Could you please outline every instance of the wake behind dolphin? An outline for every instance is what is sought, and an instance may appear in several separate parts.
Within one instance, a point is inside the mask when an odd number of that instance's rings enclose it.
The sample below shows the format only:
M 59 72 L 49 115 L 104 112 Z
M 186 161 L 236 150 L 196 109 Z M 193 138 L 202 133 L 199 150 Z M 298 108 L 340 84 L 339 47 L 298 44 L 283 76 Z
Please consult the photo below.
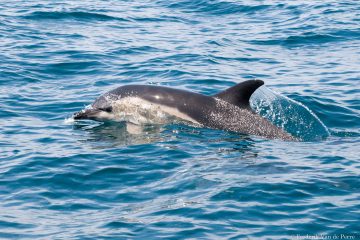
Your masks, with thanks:
M 160 86 L 144 85 L 128 85 L 117 88 L 108 92 L 101 96 L 92 103 L 90 107 L 74 114 L 74 120 L 83 119 L 125 121 L 135 124 L 148 123 L 166 123 L 170 120 L 178 119 L 202 126 L 210 128 L 225 130 L 246 134 L 261 136 L 273 139 L 279 139 L 293 141 L 297 139 L 291 135 L 256 113 L 250 107 L 249 100 L 254 91 L 265 83 L 260 80 L 249 80 L 238 84 L 212 96 L 208 96 L 197 93 Z M 136 114 L 136 118 L 132 117 Z

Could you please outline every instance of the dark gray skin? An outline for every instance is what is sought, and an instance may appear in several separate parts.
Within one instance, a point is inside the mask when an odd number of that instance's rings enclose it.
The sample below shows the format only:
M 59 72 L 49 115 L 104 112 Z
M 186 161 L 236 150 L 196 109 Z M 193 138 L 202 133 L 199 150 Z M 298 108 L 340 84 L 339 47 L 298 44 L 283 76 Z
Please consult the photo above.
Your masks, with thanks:
M 192 92 L 165 87 L 148 85 L 128 85 L 120 87 L 106 93 L 98 98 L 92 105 L 92 109 L 79 112 L 74 115 L 74 119 L 88 119 L 101 120 L 96 117 L 98 113 L 102 111 L 111 113 L 112 109 L 111 100 L 116 100 L 128 97 L 137 97 L 152 103 L 162 105 L 176 109 L 193 119 L 197 122 L 206 127 L 217 129 L 227 130 L 240 133 L 261 136 L 268 138 L 292 141 L 296 140 L 294 137 L 275 126 L 267 120 L 252 111 L 249 104 L 249 98 L 257 88 L 265 83 L 260 80 L 252 80 L 243 82 L 213 96 L 208 96 Z

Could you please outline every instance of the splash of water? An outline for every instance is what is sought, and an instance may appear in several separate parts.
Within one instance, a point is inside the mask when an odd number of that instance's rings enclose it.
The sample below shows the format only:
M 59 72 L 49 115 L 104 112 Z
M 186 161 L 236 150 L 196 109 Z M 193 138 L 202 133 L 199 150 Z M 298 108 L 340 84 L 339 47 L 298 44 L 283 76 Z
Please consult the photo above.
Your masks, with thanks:
M 250 104 L 253 110 L 270 121 L 277 126 L 282 128 L 286 131 L 304 141 L 313 141 L 322 140 L 330 136 L 330 132 L 324 124 L 309 108 L 302 104 L 270 89 L 262 85 L 251 97 Z
M 71 116 L 72 117 L 68 117 L 64 119 L 64 124 L 71 124 L 75 123 L 75 119 Z

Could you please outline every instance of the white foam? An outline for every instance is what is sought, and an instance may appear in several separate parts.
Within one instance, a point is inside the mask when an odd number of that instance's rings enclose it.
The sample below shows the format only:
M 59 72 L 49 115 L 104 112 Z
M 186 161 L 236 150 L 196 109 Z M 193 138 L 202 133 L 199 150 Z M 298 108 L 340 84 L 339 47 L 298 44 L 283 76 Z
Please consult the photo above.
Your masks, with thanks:
M 64 121 L 65 124 L 73 124 L 75 121 L 76 120 L 72 117 L 68 117 L 70 118 L 65 118 Z

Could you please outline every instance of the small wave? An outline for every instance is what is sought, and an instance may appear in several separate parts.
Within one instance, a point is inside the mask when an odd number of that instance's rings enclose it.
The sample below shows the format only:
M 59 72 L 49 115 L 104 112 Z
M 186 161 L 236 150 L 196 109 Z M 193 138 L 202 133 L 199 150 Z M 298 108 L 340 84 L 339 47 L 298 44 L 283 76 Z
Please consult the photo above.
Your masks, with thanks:
M 250 43 L 260 45 L 279 45 L 286 46 L 303 45 L 324 44 L 328 43 L 346 41 L 351 40 L 355 40 L 360 38 L 360 34 L 358 31 L 350 30 L 340 30 L 326 33 L 322 33 L 306 32 L 300 35 L 294 35 L 281 39 L 259 40 L 251 40 Z
M 15 222 L 15 221 L 12 222 L 8 221 L 0 220 L 0 224 L 2 227 L 2 228 L 6 227 L 7 228 L 24 229 L 31 228 L 35 228 L 36 226 L 37 225 L 32 224 Z
M 337 41 L 341 39 L 340 38 L 332 35 L 324 34 L 318 34 L 308 35 L 304 34 L 306 35 L 290 36 L 284 39 L 280 39 L 262 40 L 252 40 L 251 43 L 261 45 L 282 45 L 284 46 L 293 45 L 317 44 L 326 43 Z
M 131 171 L 132 170 L 128 168 L 114 167 L 108 167 L 97 170 L 93 172 L 88 175 L 86 175 L 86 178 L 90 180 L 91 179 L 95 179 L 93 180 L 100 179 L 101 179 L 105 177 L 108 179 L 112 177 L 116 177 L 117 175 L 127 173 Z
M 36 11 L 26 16 L 24 16 L 24 18 L 34 20 L 65 20 L 69 19 L 82 20 L 87 20 L 106 21 L 110 21 L 114 20 L 121 21 L 130 21 L 128 20 L 123 18 L 115 17 L 104 14 L 76 11 L 71 12 L 49 11 L 50 12 L 42 11 Z
M 153 17 L 131 17 L 130 19 L 136 22 L 171 22 L 191 24 L 198 23 L 196 20 L 183 18 L 184 17 L 175 16 L 177 17 L 173 16 L 161 15 L 163 16 Z
M 328 34 L 316 34 L 308 33 L 310 34 L 306 34 L 298 36 L 289 36 L 284 42 L 284 44 L 294 44 L 315 43 L 325 43 L 335 41 L 337 41 L 339 38 L 335 36 Z
M 186 0 L 184 1 L 179 1 L 167 3 L 167 7 L 172 8 L 181 9 L 187 12 L 194 12 L 207 13 L 217 15 L 224 15 L 238 13 L 252 13 L 256 11 L 267 9 L 271 5 L 244 5 L 231 2 L 221 1 L 208 1 L 202 0 L 198 1 L 190 0 Z
M 98 61 L 79 61 L 77 62 L 67 62 L 53 63 L 45 65 L 45 72 L 48 72 L 54 74 L 70 74 L 83 72 L 82 73 L 88 72 L 92 70 L 97 67 L 102 65 L 102 63 Z
M 149 46 L 140 46 L 138 47 L 120 47 L 116 49 L 115 49 L 110 53 L 113 55 L 130 55 L 143 54 L 147 54 L 153 52 L 159 52 L 164 50 L 155 47 Z

